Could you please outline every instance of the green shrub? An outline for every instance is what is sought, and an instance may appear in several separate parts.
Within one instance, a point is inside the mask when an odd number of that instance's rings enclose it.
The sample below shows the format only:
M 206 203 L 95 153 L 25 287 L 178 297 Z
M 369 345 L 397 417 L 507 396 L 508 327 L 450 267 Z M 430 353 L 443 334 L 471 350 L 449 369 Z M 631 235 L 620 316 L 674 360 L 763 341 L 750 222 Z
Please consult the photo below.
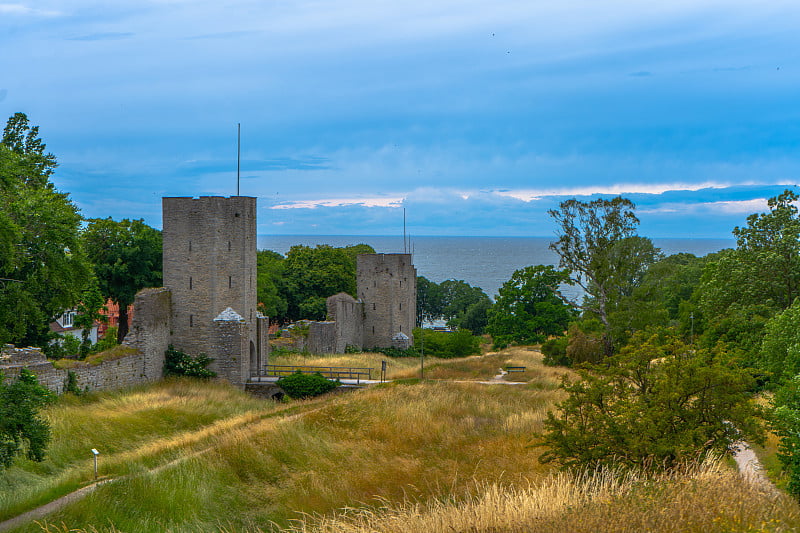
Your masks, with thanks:
M 78 384 L 77 374 L 72 370 L 68 370 L 67 375 L 67 379 L 65 385 L 65 392 L 75 394 L 73 395 L 79 396 L 83 393 Z
M 164 376 L 181 376 L 202 378 L 206 379 L 215 377 L 217 374 L 205 368 L 214 360 L 203 354 L 194 357 L 176 349 L 171 344 L 165 352 Z
M 349 354 L 352 353 L 362 353 L 362 349 L 357 346 L 349 344 L 347 344 L 345 348 L 345 353 Z
M 542 344 L 541 349 L 544 356 L 543 361 L 544 364 L 550 366 L 571 366 L 572 362 L 570 358 L 567 354 L 567 347 L 569 342 L 569 338 L 565 336 L 548 339 Z
M 463 329 L 453 332 L 443 332 L 420 328 L 414 329 L 415 346 L 416 350 L 424 351 L 425 355 L 442 358 L 452 358 L 480 354 L 480 347 L 481 337 L 472 335 L 470 330 Z
M 302 399 L 317 396 L 332 391 L 341 384 L 337 381 L 333 381 L 323 377 L 320 373 L 308 374 L 304 374 L 298 370 L 297 372 L 291 375 L 280 378 L 276 383 L 280 387 L 292 398 L 297 399 Z
M 406 349 L 401 349 L 394 347 L 388 347 L 382 348 L 378 347 L 374 347 L 371 351 L 377 353 L 381 353 L 389 357 L 397 358 L 410 357 L 420 357 L 420 352 L 413 346 Z

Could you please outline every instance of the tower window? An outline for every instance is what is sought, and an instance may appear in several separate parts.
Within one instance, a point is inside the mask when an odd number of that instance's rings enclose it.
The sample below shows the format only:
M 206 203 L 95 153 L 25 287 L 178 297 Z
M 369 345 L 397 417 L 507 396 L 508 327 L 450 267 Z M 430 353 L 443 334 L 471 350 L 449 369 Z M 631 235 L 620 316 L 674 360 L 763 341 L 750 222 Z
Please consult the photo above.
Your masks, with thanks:
M 190 315 L 189 318 L 189 326 L 192 327 L 193 327 L 193 315 Z
M 229 288 L 232 288 L 232 276 L 229 276 Z
M 231 251 L 231 243 L 232 242 L 228 241 L 228 251 Z
M 376 303 L 373 303 L 373 310 L 376 310 Z
M 375 328 L 376 327 L 372 326 L 372 334 L 375 334 Z
M 191 252 L 192 250 L 192 243 L 193 242 L 189 241 L 188 246 L 188 251 Z
M 193 279 L 190 275 L 189 280 L 189 289 L 191 290 L 193 287 Z
M 402 303 L 399 303 L 399 310 L 402 310 Z

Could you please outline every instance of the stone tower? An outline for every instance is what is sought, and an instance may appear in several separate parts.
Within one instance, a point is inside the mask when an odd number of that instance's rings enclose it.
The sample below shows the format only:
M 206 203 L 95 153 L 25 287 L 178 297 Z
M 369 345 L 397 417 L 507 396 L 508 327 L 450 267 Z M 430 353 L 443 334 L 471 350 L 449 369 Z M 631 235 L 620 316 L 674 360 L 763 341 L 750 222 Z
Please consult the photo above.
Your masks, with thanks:
M 357 256 L 357 289 L 359 298 L 363 304 L 364 315 L 363 330 L 363 349 L 370 349 L 374 347 L 389 347 L 393 345 L 392 338 L 400 332 L 411 338 L 416 319 L 416 270 L 412 262 L 412 254 L 362 254 Z
M 252 197 L 229 197 L 204 196 L 199 198 L 183 197 L 166 197 L 162 199 L 163 217 L 163 282 L 172 294 L 172 329 L 170 341 L 176 348 L 193 355 L 204 353 L 215 360 L 209 367 L 219 376 L 241 386 L 249 379 L 251 372 L 267 362 L 267 320 L 256 312 L 256 199 Z

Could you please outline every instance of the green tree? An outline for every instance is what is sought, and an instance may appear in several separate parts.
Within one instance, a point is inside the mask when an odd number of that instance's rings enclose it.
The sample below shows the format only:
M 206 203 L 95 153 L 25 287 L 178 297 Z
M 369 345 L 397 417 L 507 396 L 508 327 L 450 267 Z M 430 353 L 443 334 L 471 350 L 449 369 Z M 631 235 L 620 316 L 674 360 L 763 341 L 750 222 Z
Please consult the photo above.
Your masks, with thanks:
M 755 268 L 757 275 L 750 280 L 759 286 L 761 298 L 774 301 L 780 309 L 787 309 L 800 293 L 800 218 L 796 204 L 799 196 L 793 191 L 788 189 L 779 195 L 768 200 L 769 213 L 751 214 L 747 219 L 747 226 L 734 228 L 733 233 L 737 240 L 738 259 Z
M 800 500 L 800 374 L 791 378 L 776 392 L 772 402 L 773 410 L 771 414 L 771 426 L 775 434 L 779 437 L 778 456 L 788 476 L 787 491 Z
M 542 342 L 549 336 L 563 334 L 574 315 L 570 307 L 566 305 L 558 295 L 560 284 L 569 283 L 569 277 L 567 272 L 554 269 L 552 266 L 536 265 L 523 268 L 514 272 L 511 279 L 502 285 L 495 302 L 488 312 L 488 324 L 486 330 L 492 337 L 496 347 L 504 347 L 511 343 L 530 344 Z
M 268 250 L 257 251 L 257 296 L 259 310 L 267 317 L 280 320 L 286 316 L 288 305 L 286 298 L 287 286 L 284 262 L 284 257 L 276 252 Z
M 85 358 L 90 352 L 92 348 L 92 344 L 89 336 L 96 321 L 103 321 L 107 319 L 101 312 L 105 307 L 105 301 L 100 290 L 96 278 L 92 278 L 87 287 L 83 292 L 80 301 L 76 307 L 76 315 L 73 323 L 75 327 L 81 328 L 81 342 L 79 353 L 81 359 Z
M 23 450 L 29 459 L 42 462 L 50 436 L 49 424 L 38 415 L 39 409 L 55 398 L 51 392 L 39 384 L 35 375 L 23 367 L 17 379 L 9 383 L 4 382 L 4 377 L 0 372 L 0 467 L 9 467 L 15 456 Z
M 17 113 L 9 121 L 0 144 L 0 342 L 46 346 L 50 337 L 48 322 L 66 310 L 76 305 L 91 276 L 91 268 L 81 248 L 78 236 L 81 220 L 79 212 L 66 195 L 57 191 L 48 179 L 56 165 L 54 156 L 44 153 L 45 146 L 38 137 L 38 128 L 29 126 L 25 114 Z
M 416 305 L 417 315 L 417 325 L 421 327 L 423 323 L 432 321 L 441 317 L 443 313 L 443 303 L 440 285 L 422 276 L 417 276 L 417 301 Z
M 558 405 L 559 412 L 548 412 L 540 442 L 548 448 L 540 459 L 544 462 L 555 461 L 566 467 L 594 467 L 620 464 L 637 467 L 672 467 L 712 452 L 729 453 L 734 443 L 743 439 L 759 442 L 763 439 L 759 410 L 751 400 L 752 377 L 746 371 L 720 363 L 720 356 L 705 350 L 692 350 L 674 334 L 661 332 L 653 334 L 641 332 L 617 355 L 606 359 L 606 363 L 579 371 L 581 380 L 573 382 L 565 378 L 562 387 L 569 397 Z
M 798 326 L 800 322 L 800 300 L 797 300 L 792 306 L 768 320 L 764 325 L 764 334 L 757 360 L 757 367 L 768 374 L 772 383 L 779 384 L 787 381 L 800 373 L 800 330 Z
M 362 253 L 374 253 L 374 249 L 367 245 L 362 244 L 341 248 L 337 248 L 327 245 L 319 245 L 314 248 L 302 245 L 291 246 L 284 262 L 287 284 L 287 317 L 291 320 L 305 319 L 324 320 L 326 316 L 326 298 L 341 292 L 345 292 L 356 297 L 356 256 Z
M 628 199 L 617 197 L 610 200 L 598 199 L 587 203 L 572 199 L 562 202 L 558 210 L 550 210 L 549 213 L 558 224 L 560 231 L 559 239 L 549 246 L 560 256 L 559 266 L 571 273 L 571 280 L 583 289 L 585 296 L 582 302 L 575 300 L 569 302 L 575 307 L 598 317 L 605 328 L 604 346 L 606 355 L 611 355 L 615 349 L 611 314 L 622 297 L 630 293 L 644 274 L 648 265 L 659 258 L 659 252 L 648 239 L 636 236 L 635 231 L 639 221 L 634 213 L 635 205 Z
M 119 305 L 118 342 L 121 343 L 128 331 L 128 306 L 133 303 L 136 293 L 143 288 L 160 286 L 162 279 L 162 239 L 161 232 L 147 225 L 141 220 L 128 220 L 114 221 L 110 217 L 105 219 L 89 219 L 88 224 L 82 234 L 84 248 L 94 267 L 101 293 Z

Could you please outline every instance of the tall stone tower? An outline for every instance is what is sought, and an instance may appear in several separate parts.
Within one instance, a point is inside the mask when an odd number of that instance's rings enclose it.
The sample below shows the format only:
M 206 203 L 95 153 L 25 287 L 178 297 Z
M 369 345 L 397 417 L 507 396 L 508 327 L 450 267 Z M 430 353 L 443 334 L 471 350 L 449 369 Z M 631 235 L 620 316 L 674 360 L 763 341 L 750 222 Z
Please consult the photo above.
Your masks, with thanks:
M 267 363 L 267 320 L 256 312 L 256 199 L 252 197 L 229 197 L 204 196 L 199 198 L 183 197 L 166 197 L 162 199 L 163 217 L 163 282 L 172 294 L 172 323 L 171 342 L 176 348 L 193 355 L 204 353 L 215 359 L 209 367 L 221 377 L 235 384 L 243 385 L 250 378 L 250 372 Z
M 411 339 L 416 319 L 416 270 L 412 262 L 412 254 L 362 254 L 357 256 L 357 287 L 358 295 L 363 304 L 364 313 L 363 336 L 363 348 L 368 349 L 375 347 L 388 347 L 393 345 L 392 338 L 400 332 Z

